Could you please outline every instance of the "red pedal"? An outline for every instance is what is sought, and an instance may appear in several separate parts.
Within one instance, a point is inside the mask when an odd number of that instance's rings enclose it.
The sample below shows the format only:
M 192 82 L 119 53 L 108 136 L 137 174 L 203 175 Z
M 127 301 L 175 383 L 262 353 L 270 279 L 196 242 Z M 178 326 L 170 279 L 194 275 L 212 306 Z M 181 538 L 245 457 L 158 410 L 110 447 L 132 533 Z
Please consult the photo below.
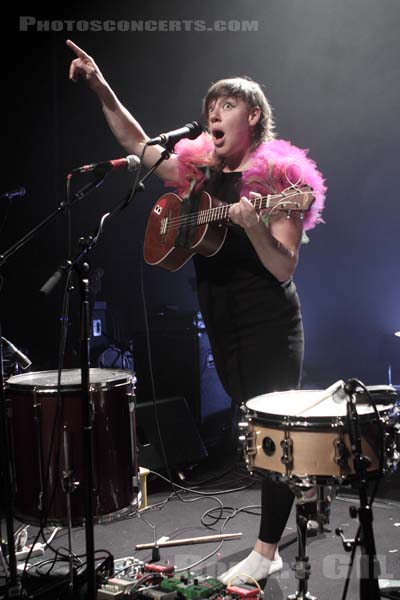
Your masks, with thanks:
M 165 575 L 168 576 L 172 576 L 174 573 L 175 566 L 174 565 L 164 564 L 157 564 L 152 563 L 148 564 L 144 564 L 144 572 L 148 573 L 152 573 Z
M 230 595 L 234 595 L 240 598 L 260 598 L 260 590 L 256 587 L 244 585 L 238 586 L 240 585 L 232 585 L 226 588 L 226 593 Z

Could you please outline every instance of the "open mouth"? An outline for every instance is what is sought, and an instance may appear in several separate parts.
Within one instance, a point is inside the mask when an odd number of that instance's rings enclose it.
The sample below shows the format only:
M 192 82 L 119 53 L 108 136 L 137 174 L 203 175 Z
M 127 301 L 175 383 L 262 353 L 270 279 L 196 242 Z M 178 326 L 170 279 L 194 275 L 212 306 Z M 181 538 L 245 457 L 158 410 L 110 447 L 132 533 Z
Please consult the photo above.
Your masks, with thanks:
M 214 131 L 213 129 L 212 135 L 213 137 L 215 142 L 217 142 L 221 143 L 223 139 L 225 134 L 224 133 L 222 130 L 215 129 Z

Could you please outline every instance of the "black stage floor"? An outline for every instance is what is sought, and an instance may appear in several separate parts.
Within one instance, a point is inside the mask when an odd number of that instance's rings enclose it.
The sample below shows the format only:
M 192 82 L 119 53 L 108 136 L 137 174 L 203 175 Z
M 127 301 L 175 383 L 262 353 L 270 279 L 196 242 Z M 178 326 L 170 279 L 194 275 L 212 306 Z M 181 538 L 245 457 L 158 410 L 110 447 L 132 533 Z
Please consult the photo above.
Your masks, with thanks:
M 257 479 L 251 478 L 239 460 L 233 457 L 230 463 L 216 464 L 205 463 L 192 471 L 183 483 L 185 487 L 192 486 L 196 493 L 184 492 L 167 500 L 171 493 L 171 487 L 151 474 L 149 480 L 149 508 L 134 517 L 95 526 L 95 544 L 97 549 L 106 549 L 116 558 L 131 556 L 148 563 L 151 559 L 151 551 L 137 551 L 134 546 L 165 537 L 169 539 L 185 538 L 220 533 L 242 532 L 242 538 L 235 540 L 225 541 L 221 548 L 217 543 L 201 544 L 161 549 L 161 560 L 175 564 L 178 572 L 193 571 L 198 574 L 216 576 L 245 557 L 254 543 L 258 531 L 260 491 Z M 359 503 L 353 489 L 337 489 L 337 496 L 331 506 L 329 531 L 308 539 L 308 553 L 311 563 L 310 592 L 322 600 L 341 599 L 350 555 L 344 551 L 341 541 L 335 534 L 336 528 L 341 527 L 346 537 L 354 537 L 358 522 L 349 517 L 349 506 Z M 382 580 L 400 580 L 400 499 L 397 473 L 393 479 L 383 482 L 384 498 L 378 496 L 373 506 L 373 526 Z M 285 565 L 282 571 L 270 577 L 265 586 L 264 599 L 282 600 L 297 590 L 297 582 L 291 566 L 296 554 L 295 513 L 293 509 L 279 548 Z M 81 554 L 85 552 L 85 530 L 79 527 L 72 531 L 72 548 L 74 553 Z M 347 598 L 356 599 L 360 597 L 358 560 L 356 560 Z M 67 546 L 67 529 L 62 529 L 52 542 L 55 548 Z M 30 527 L 29 535 L 31 540 L 36 528 Z M 53 556 L 51 551 L 47 550 L 44 558 Z M 212 529 L 201 525 L 202 518 Z M 32 563 L 38 562 L 41 558 L 32 559 Z

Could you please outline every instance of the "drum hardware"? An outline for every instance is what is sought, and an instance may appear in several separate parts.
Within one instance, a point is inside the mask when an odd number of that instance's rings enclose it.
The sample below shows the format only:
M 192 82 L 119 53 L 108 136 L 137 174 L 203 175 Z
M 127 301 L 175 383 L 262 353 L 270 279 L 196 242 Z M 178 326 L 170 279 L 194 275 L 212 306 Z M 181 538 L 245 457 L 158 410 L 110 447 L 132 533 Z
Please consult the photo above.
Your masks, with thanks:
M 386 461 L 385 470 L 390 472 L 395 471 L 398 466 L 400 462 L 400 422 L 393 426 L 393 432 L 392 436 L 388 431 L 385 431 L 385 445 Z
M 256 433 L 249 431 L 249 422 L 243 422 L 243 421 L 238 424 L 240 433 L 239 437 L 239 441 L 242 445 L 245 460 L 246 464 L 251 472 L 251 469 L 249 457 L 256 455 L 257 450 L 255 445 Z
M 126 395 L 128 401 L 129 415 L 129 429 L 131 445 L 131 456 L 132 464 L 134 467 L 132 475 L 132 487 L 137 499 L 137 508 L 139 508 L 141 492 L 141 479 L 139 475 L 139 471 L 138 454 L 136 440 L 136 420 L 135 411 L 136 399 L 133 393 L 129 392 Z
M 293 466 L 293 441 L 290 437 L 288 432 L 285 431 L 285 438 L 279 443 L 283 451 L 283 454 L 280 460 L 282 464 L 286 466 L 286 471 L 291 470 Z
M 324 486 L 320 485 L 315 487 L 317 496 L 316 501 L 316 511 L 315 518 L 312 518 L 308 521 L 307 528 L 308 537 L 317 535 L 319 533 L 321 534 L 326 532 L 330 533 L 331 531 L 327 526 L 330 522 L 331 503 L 335 489 L 335 486 Z
M 36 388 L 33 391 L 33 419 L 38 441 L 37 448 L 37 460 L 39 475 L 39 491 L 37 499 L 37 509 L 40 514 L 44 511 L 44 493 L 45 483 L 43 464 L 44 466 L 44 459 L 42 451 L 43 447 L 42 438 L 41 407 L 41 403 L 40 399 L 36 397 Z M 18 485 L 17 480 L 17 476 L 15 476 L 16 487 Z M 15 456 L 14 458 L 14 465 L 15 463 Z
M 350 457 L 350 454 L 343 440 L 344 439 L 335 439 L 334 444 L 334 449 L 335 453 L 334 458 L 334 462 L 343 470 L 348 468 L 348 461 Z
M 335 486 L 317 486 L 317 521 L 319 525 L 319 532 L 322 533 L 325 531 L 330 532 L 331 530 L 324 527 L 329 524 L 330 520 L 331 504 L 336 491 Z
M 72 522 L 71 499 L 71 495 L 79 485 L 79 482 L 75 482 L 73 476 L 73 471 L 71 467 L 70 438 L 70 434 L 66 426 L 63 427 L 63 441 L 64 467 L 62 481 L 62 487 L 66 496 L 67 524 L 68 546 L 69 579 L 69 590 L 76 590 L 77 572 L 73 557 L 72 546 Z
M 315 518 L 315 502 L 296 502 L 296 518 L 297 540 L 297 553 L 295 561 L 291 566 L 295 573 L 295 576 L 298 582 L 298 588 L 296 593 L 288 596 L 288 600 L 317 600 L 316 596 L 312 596 L 308 590 L 308 581 L 311 575 L 311 566 L 306 551 L 306 545 L 308 529 L 308 524 L 312 518 Z M 301 493 L 301 488 L 294 488 L 295 495 Z
M 305 482 L 299 485 L 295 484 L 292 481 L 289 485 L 295 494 L 297 542 L 297 553 L 296 558 L 291 566 L 295 573 L 295 576 L 298 581 L 298 588 L 296 593 L 288 596 L 288 600 L 318 600 L 308 590 L 308 581 L 311 575 L 311 565 L 306 552 L 307 537 L 330 530 L 325 527 L 329 522 L 330 510 L 330 505 L 334 488 L 327 486 L 317 485 L 315 495 L 311 500 L 304 496 L 304 493 L 310 490 L 310 485 Z

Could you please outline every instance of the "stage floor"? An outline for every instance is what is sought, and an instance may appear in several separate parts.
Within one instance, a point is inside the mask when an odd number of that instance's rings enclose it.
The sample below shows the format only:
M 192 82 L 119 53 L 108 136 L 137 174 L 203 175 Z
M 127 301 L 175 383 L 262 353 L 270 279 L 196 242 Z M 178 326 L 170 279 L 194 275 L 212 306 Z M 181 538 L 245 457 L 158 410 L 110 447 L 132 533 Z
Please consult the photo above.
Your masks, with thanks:
M 216 576 L 245 557 L 253 545 L 258 532 L 260 492 L 260 482 L 251 477 L 237 458 L 208 469 L 206 464 L 191 473 L 184 482 L 185 487 L 192 486 L 194 493 L 185 492 L 168 498 L 171 494 L 171 487 L 151 475 L 149 481 L 149 508 L 136 516 L 106 524 L 95 526 L 95 549 L 105 549 L 112 553 L 115 559 L 131 556 L 145 562 L 151 561 L 151 551 L 137 551 L 134 546 L 165 537 L 169 539 L 186 538 L 221 533 L 241 532 L 241 539 L 225 541 L 220 549 L 218 542 L 160 549 L 161 561 L 173 563 L 180 573 L 190 570 L 200 575 Z M 337 489 L 337 495 L 331 506 L 329 531 L 308 538 L 307 546 L 311 567 L 309 591 L 320 599 L 328 600 L 341 598 L 350 555 L 344 551 L 340 538 L 335 535 L 336 528 L 342 527 L 345 537 L 353 538 L 359 521 L 349 518 L 349 507 L 359 501 L 352 489 Z M 373 524 L 377 553 L 381 569 L 380 579 L 400 581 L 400 497 L 382 498 L 378 496 L 373 506 Z M 282 571 L 271 576 L 266 583 L 264 599 L 282 600 L 297 590 L 297 582 L 291 566 L 296 554 L 296 543 L 295 510 L 293 509 L 280 545 L 280 550 L 284 563 Z M 72 549 L 75 554 L 85 553 L 85 532 L 82 526 L 72 530 Z M 359 599 L 359 549 L 356 558 L 347 598 Z M 62 528 L 53 541 L 53 548 L 67 547 L 67 530 Z M 29 529 L 29 537 L 32 541 L 36 529 L 32 525 Z M 47 549 L 44 558 L 52 558 L 52 552 Z M 202 518 L 212 529 L 202 525 Z M 32 559 L 31 563 L 37 563 L 41 558 Z M 384 487 L 390 488 L 390 482 L 385 482 Z M 3 522 L 3 540 L 5 531 Z

